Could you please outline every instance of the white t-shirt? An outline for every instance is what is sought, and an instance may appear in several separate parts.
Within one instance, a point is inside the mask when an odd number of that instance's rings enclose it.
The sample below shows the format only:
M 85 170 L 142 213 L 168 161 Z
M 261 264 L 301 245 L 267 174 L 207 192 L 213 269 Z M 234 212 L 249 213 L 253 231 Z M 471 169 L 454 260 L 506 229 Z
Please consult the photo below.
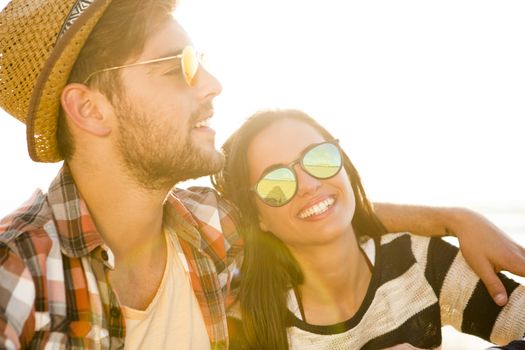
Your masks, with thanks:
M 201 311 L 191 285 L 187 262 L 175 234 L 166 233 L 167 249 L 167 262 L 160 286 L 153 300 L 145 310 L 137 310 L 126 306 L 122 307 L 126 323 L 125 349 L 157 349 L 206 350 L 210 349 L 209 339 Z

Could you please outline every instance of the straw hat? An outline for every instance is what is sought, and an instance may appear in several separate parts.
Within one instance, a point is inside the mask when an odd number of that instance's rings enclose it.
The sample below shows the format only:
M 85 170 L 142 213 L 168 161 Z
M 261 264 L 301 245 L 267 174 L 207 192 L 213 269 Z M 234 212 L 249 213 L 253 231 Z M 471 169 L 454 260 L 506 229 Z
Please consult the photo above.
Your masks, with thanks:
M 60 103 L 60 96 L 79 53 L 92 30 L 112 0 L 12 0 L 0 14 L 0 106 L 17 119 L 26 124 L 28 149 L 32 159 L 39 162 L 56 162 L 61 160 L 57 145 L 56 132 Z

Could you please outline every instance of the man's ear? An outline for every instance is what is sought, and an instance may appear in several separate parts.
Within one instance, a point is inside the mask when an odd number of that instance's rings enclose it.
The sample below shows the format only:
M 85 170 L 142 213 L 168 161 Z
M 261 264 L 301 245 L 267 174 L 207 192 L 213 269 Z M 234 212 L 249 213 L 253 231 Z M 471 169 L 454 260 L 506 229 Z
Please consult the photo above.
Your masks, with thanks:
M 61 97 L 61 103 L 67 117 L 72 123 L 82 130 L 94 135 L 103 137 L 110 134 L 111 128 L 106 116 L 101 112 L 108 109 L 101 108 L 100 103 L 110 103 L 104 98 L 100 98 L 100 93 L 93 90 L 85 85 L 77 83 L 67 84 L 62 92 Z

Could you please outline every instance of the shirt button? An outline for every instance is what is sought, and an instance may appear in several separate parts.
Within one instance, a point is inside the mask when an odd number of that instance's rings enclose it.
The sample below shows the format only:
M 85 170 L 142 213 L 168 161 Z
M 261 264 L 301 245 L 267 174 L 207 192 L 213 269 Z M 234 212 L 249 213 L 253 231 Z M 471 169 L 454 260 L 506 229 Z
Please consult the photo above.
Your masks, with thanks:
M 112 307 L 110 311 L 111 316 L 115 318 L 118 318 L 120 316 L 121 312 L 120 308 L 118 307 Z
M 103 250 L 102 249 L 101 255 L 102 259 L 107 262 L 109 258 L 107 251 Z

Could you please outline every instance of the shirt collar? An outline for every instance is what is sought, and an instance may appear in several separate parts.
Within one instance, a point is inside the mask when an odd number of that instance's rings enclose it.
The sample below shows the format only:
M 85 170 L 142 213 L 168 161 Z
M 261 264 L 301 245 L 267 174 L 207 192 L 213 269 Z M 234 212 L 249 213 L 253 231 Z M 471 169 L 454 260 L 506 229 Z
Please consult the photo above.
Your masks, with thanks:
M 104 243 L 93 221 L 86 204 L 80 195 L 68 166 L 65 163 L 59 173 L 50 185 L 48 192 L 48 201 L 53 214 L 59 235 L 62 250 L 65 255 L 78 258 L 87 255 L 101 245 L 102 249 L 98 250 L 104 256 L 110 256 L 104 261 L 109 261 L 113 255 L 109 248 Z M 197 249 L 201 249 L 202 239 L 198 231 L 199 225 L 191 213 L 174 193 L 170 192 L 166 200 L 164 211 L 165 223 L 175 229 L 179 238 L 186 241 Z
M 176 195 L 172 191 L 167 196 L 164 208 L 164 215 L 165 225 L 166 225 L 174 229 L 178 237 L 179 238 L 187 242 L 197 249 L 201 249 L 202 239 L 198 231 L 199 225 L 191 213 Z M 169 232 L 174 232 L 170 230 Z
M 48 191 L 48 201 L 51 208 L 58 232 L 62 250 L 65 255 L 76 258 L 84 256 L 90 253 L 99 246 L 103 246 L 103 250 L 108 250 L 96 228 L 86 205 L 79 193 L 67 164 L 65 164 L 51 184 Z

